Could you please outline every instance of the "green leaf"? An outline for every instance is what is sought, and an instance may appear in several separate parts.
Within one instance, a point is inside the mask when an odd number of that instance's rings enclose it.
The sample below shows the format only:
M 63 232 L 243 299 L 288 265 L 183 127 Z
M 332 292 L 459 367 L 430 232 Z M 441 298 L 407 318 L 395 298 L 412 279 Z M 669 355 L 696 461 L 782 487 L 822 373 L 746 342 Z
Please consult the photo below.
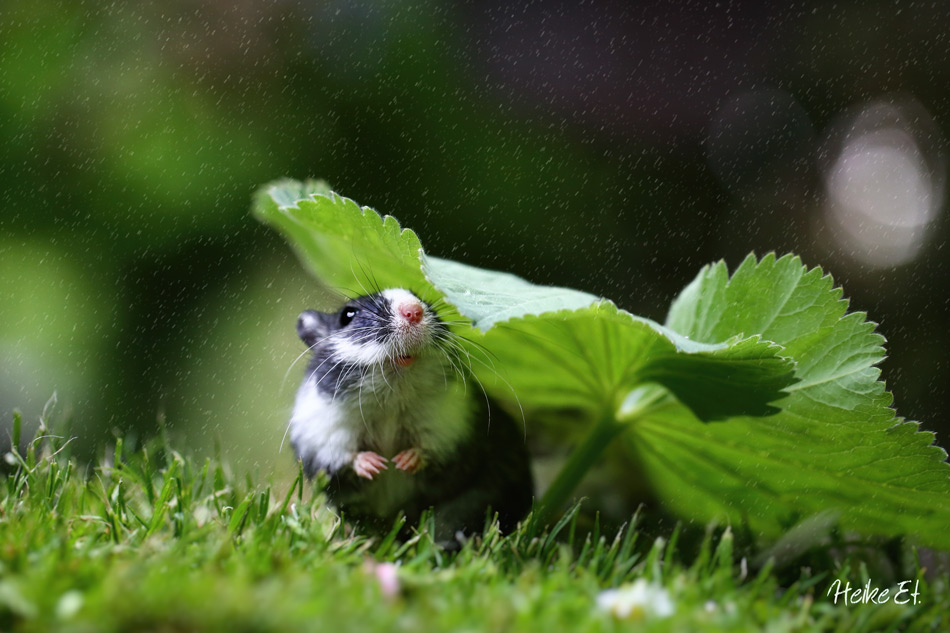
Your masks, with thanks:
M 353 295 L 381 287 L 407 287 L 434 304 L 464 342 L 467 362 L 487 393 L 529 413 L 574 410 L 589 420 L 588 455 L 574 455 L 552 487 L 561 502 L 606 443 L 619 433 L 659 498 L 679 515 L 703 521 L 715 519 L 743 522 L 771 541 L 792 526 L 833 508 L 843 527 L 867 534 L 910 534 L 922 543 L 950 548 L 950 468 L 931 434 L 917 432 L 916 425 L 896 418 L 876 365 L 883 357 L 882 339 L 862 314 L 846 314 L 847 304 L 820 269 L 807 270 L 796 257 L 747 259 L 731 278 L 723 264 L 706 267 L 674 302 L 665 326 L 627 313 L 608 301 L 576 290 L 536 285 L 509 274 L 481 269 L 425 255 L 416 235 L 393 220 L 328 191 L 323 183 L 283 181 L 262 189 L 254 203 L 257 216 L 283 232 L 318 279 Z
M 593 295 L 570 289 L 536 285 L 510 274 L 482 269 L 423 254 L 417 235 L 400 227 L 397 221 L 328 191 L 321 182 L 300 183 L 284 180 L 265 187 L 255 201 L 256 216 L 282 230 L 314 273 L 328 285 L 341 288 L 406 287 L 431 302 L 443 298 L 447 307 L 439 309 L 443 317 L 456 324 L 456 332 L 471 343 L 466 360 L 488 393 L 523 409 L 576 408 L 593 413 L 618 408 L 630 391 L 640 383 L 655 382 L 664 385 L 703 419 L 718 419 L 741 412 L 756 416 L 774 411 L 767 403 L 780 396 L 781 389 L 792 382 L 791 361 L 779 355 L 782 348 L 757 337 L 736 338 L 712 344 L 693 342 L 654 322 L 634 316 Z
M 443 295 L 446 300 L 472 321 L 472 325 L 485 332 L 498 323 L 526 315 L 533 315 L 562 310 L 578 310 L 597 303 L 599 298 L 588 293 L 566 288 L 536 285 L 512 274 L 483 269 L 436 257 L 424 257 L 424 269 L 429 280 Z
M 720 419 L 741 412 L 756 416 L 776 411 L 767 404 L 779 397 L 783 388 L 792 382 L 791 362 L 778 355 L 782 349 L 756 336 L 709 345 L 686 339 L 652 321 L 631 315 L 605 300 L 584 308 L 529 315 L 499 323 L 478 341 L 492 353 L 483 364 L 475 363 L 476 372 L 485 384 L 495 386 L 495 396 L 510 398 L 512 389 L 525 409 L 578 409 L 594 415 L 606 409 L 616 411 L 634 387 L 646 383 L 660 383 L 704 420 Z M 494 369 L 512 386 L 508 392 L 492 382 Z
M 834 507 L 844 528 L 867 534 L 908 534 L 926 544 L 950 549 L 950 471 L 944 450 L 933 445 L 934 435 L 917 431 L 917 424 L 897 418 L 875 364 L 884 358 L 883 339 L 861 313 L 846 314 L 847 302 L 820 269 L 807 270 L 797 258 L 768 256 L 760 262 L 749 256 L 730 278 L 723 263 L 704 268 L 672 305 L 666 324 L 698 341 L 712 342 L 743 333 L 757 333 L 779 344 L 798 361 L 795 370 L 798 382 L 788 388 L 788 395 L 776 403 L 782 411 L 768 418 L 732 417 L 727 424 L 703 425 L 687 408 L 674 404 L 643 416 L 625 437 L 630 449 L 662 499 L 679 514 L 702 521 L 722 518 L 746 522 L 770 539 L 797 523 Z
M 299 182 L 283 179 L 260 189 L 255 199 L 254 210 L 258 218 L 280 230 L 288 239 L 300 258 L 321 281 L 348 295 L 368 294 L 374 288 L 405 287 L 428 299 L 427 291 L 430 287 L 421 270 L 421 246 L 414 232 L 402 229 L 392 216 L 381 217 L 374 211 L 333 193 L 320 181 Z

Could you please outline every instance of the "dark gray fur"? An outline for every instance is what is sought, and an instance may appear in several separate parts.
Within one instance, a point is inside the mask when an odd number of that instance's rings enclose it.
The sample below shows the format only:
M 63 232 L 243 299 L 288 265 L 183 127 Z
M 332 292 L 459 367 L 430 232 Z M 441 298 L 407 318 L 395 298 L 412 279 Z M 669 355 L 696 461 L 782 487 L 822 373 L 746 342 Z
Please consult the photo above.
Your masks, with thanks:
M 313 349 L 313 353 L 307 370 L 307 376 L 313 375 L 317 381 L 318 389 L 323 393 L 331 396 L 349 391 L 358 385 L 363 376 L 363 368 L 359 366 L 335 361 L 331 356 L 330 346 L 321 344 L 327 337 L 344 335 L 356 342 L 371 340 L 381 342 L 393 335 L 389 314 L 390 308 L 378 293 L 350 300 L 340 311 L 333 313 L 323 313 L 308 309 L 297 320 L 297 332 L 302 341 Z M 358 311 L 346 328 L 341 325 L 341 317 L 349 308 L 356 308 Z M 306 314 L 314 317 L 316 327 L 306 327 L 304 318 Z M 439 322 L 438 326 L 444 330 L 444 326 Z

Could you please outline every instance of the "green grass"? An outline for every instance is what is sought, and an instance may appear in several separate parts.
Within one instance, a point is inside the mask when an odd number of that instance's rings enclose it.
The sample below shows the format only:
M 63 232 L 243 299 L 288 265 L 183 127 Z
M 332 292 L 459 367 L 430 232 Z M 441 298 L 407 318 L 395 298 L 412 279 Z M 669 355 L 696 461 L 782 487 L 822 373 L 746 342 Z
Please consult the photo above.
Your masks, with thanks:
M 68 457 L 69 447 L 63 440 L 46 434 L 7 454 L 0 506 L 0 631 L 297 631 L 436 630 L 589 631 L 612 630 L 809 631 L 950 630 L 950 607 L 946 578 L 921 582 L 922 603 L 916 607 L 895 605 L 834 606 L 824 593 L 835 576 L 863 584 L 867 572 L 860 566 L 797 573 L 798 580 L 782 583 L 769 565 L 754 571 L 735 554 L 730 530 L 711 530 L 689 557 L 677 551 L 678 529 L 658 540 L 630 528 L 615 536 L 580 530 L 576 507 L 547 531 L 530 523 L 504 538 L 492 528 L 451 555 L 434 545 L 424 522 L 409 542 L 358 536 L 334 516 L 302 477 L 281 487 L 234 475 L 218 460 L 196 459 L 175 451 L 164 438 L 132 451 L 120 440 L 97 465 L 82 465 Z M 595 607 L 599 592 L 641 578 L 666 589 L 675 607 L 666 619 L 647 614 L 632 621 L 619 620 Z M 386 596 L 378 578 L 389 562 L 397 563 L 398 593 Z M 16 418 L 13 432 L 16 447 L 21 423 Z

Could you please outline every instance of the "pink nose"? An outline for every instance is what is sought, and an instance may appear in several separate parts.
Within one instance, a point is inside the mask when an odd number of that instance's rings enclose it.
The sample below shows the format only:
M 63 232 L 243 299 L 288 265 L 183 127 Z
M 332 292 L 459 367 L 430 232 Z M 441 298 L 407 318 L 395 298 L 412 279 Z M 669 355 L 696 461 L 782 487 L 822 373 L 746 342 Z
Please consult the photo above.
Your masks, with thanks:
M 422 320 L 423 314 L 423 307 L 418 303 L 403 303 L 398 308 L 398 313 L 407 321 L 412 324 L 418 323 Z

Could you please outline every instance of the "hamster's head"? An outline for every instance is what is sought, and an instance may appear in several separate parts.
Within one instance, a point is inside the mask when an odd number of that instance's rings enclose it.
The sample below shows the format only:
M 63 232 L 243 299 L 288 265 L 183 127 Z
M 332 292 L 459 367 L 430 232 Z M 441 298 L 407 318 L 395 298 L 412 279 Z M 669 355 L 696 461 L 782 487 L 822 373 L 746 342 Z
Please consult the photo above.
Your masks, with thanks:
M 409 368 L 420 358 L 430 354 L 435 343 L 448 332 L 430 306 L 409 290 L 401 289 L 389 289 L 350 300 L 338 312 L 326 313 L 309 310 L 302 313 L 297 320 L 297 332 L 302 341 L 319 354 L 342 366 L 361 365 L 365 367 L 389 364 L 401 368 Z

